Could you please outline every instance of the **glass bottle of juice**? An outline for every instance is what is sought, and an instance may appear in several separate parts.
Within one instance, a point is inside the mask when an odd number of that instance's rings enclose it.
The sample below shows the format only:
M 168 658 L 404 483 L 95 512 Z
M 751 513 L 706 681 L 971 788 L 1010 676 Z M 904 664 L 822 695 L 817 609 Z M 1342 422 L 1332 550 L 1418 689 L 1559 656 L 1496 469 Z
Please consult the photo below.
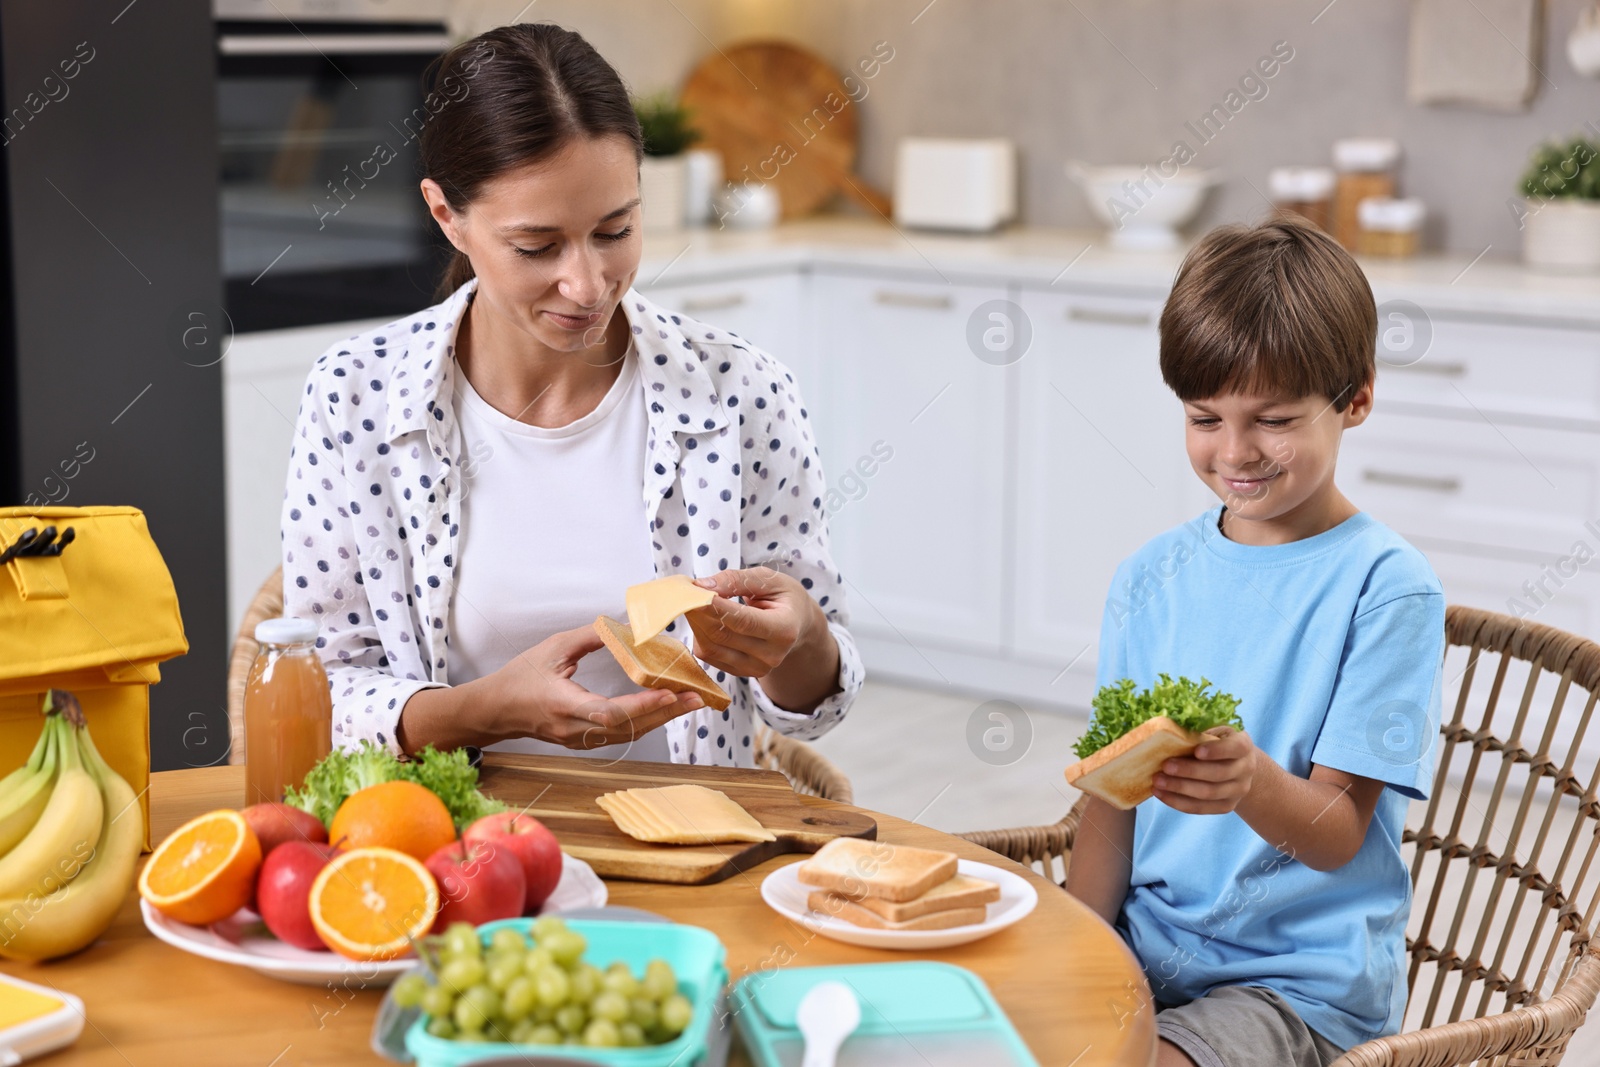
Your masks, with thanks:
M 254 632 L 260 648 L 249 672 L 242 709 L 245 727 L 246 805 L 281 801 L 287 786 L 299 787 L 308 771 L 331 750 L 331 698 L 328 679 L 313 645 L 318 631 L 315 621 L 294 618 L 275 618 L 260 622 Z

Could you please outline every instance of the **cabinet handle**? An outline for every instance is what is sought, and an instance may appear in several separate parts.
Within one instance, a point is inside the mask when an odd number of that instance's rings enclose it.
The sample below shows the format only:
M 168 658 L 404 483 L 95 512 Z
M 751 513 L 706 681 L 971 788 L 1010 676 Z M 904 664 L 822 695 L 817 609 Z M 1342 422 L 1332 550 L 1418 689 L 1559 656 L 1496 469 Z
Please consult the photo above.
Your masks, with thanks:
M 885 290 L 878 290 L 874 298 L 877 303 L 884 305 L 935 310 L 946 310 L 953 307 L 953 297 L 944 294 L 934 295 L 915 294 Z
M 1072 321 L 1143 328 L 1151 325 L 1152 317 L 1151 312 L 1121 311 L 1099 308 L 1073 306 L 1067 310 L 1066 317 Z
M 1368 468 L 1363 470 L 1362 475 L 1364 481 L 1371 483 L 1398 487 L 1422 489 L 1448 493 L 1458 492 L 1461 488 L 1461 480 L 1455 477 L 1418 475 L 1401 472 L 1386 471 Z
M 746 304 L 746 296 L 739 291 L 722 295 L 694 298 L 686 298 L 681 301 L 680 309 L 686 313 L 697 314 L 704 312 L 722 310 Z
M 1467 372 L 1467 366 L 1461 362 L 1428 362 L 1421 360 L 1410 364 L 1380 364 L 1380 370 L 1401 371 L 1434 376 L 1455 378 L 1464 377 Z

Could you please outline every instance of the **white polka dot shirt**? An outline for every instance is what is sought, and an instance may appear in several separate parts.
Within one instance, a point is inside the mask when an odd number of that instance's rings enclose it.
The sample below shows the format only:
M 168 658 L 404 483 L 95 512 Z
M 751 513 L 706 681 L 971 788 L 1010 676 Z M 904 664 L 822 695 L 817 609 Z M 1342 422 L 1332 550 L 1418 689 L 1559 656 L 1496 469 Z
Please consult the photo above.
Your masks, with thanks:
M 461 437 L 452 413 L 453 336 L 476 288 L 474 279 L 435 307 L 339 343 L 317 358 L 306 382 L 290 458 L 281 527 L 287 615 L 317 620 L 319 654 L 330 676 L 335 746 L 369 739 L 399 754 L 394 731 L 406 700 L 419 689 L 449 684 L 449 612 L 459 540 Z M 768 564 L 796 578 L 820 604 L 840 650 L 839 691 L 808 713 L 789 712 L 770 701 L 757 680 L 710 673 L 733 697 L 729 709 L 693 711 L 665 725 L 673 762 L 751 766 L 756 714 L 783 735 L 815 739 L 838 723 L 861 688 L 864 672 L 848 624 L 844 585 L 828 551 L 823 470 L 798 386 L 784 364 L 737 336 L 660 308 L 630 289 L 622 304 L 638 347 L 649 421 L 640 517 L 650 534 L 656 572 L 707 576 L 726 569 Z M 691 644 L 687 626 L 678 621 L 667 632 Z

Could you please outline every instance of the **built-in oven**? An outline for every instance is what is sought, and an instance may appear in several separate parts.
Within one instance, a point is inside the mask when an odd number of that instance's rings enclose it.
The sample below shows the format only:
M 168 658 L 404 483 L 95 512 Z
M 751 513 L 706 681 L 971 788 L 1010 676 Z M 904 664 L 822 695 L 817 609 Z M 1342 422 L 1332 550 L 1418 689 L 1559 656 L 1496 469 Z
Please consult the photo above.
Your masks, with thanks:
M 445 17 L 448 0 L 215 0 L 220 166 L 221 253 L 226 308 L 234 329 L 241 332 L 399 315 L 430 304 L 448 251 L 419 194 L 418 137 L 426 120 L 424 70 L 450 43 Z

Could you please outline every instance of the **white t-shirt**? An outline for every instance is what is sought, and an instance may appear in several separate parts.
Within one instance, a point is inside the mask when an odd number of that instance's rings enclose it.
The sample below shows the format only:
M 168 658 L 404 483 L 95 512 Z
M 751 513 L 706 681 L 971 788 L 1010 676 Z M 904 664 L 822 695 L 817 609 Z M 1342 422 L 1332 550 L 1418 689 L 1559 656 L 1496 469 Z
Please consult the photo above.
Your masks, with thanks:
M 590 626 L 599 613 L 625 619 L 625 588 L 656 577 L 642 497 L 648 420 L 635 347 L 630 346 L 617 379 L 594 411 L 563 427 L 543 428 L 523 423 L 495 409 L 474 390 L 464 374 L 455 375 L 454 412 L 463 438 L 462 497 L 456 584 L 450 605 L 450 678 L 453 685 L 486 676 L 557 631 Z M 658 728 L 632 743 L 579 751 L 530 738 L 511 739 L 488 746 L 496 750 L 669 761 L 665 730 Z M 572 680 L 596 694 L 610 697 L 639 690 L 603 648 L 580 661 Z

